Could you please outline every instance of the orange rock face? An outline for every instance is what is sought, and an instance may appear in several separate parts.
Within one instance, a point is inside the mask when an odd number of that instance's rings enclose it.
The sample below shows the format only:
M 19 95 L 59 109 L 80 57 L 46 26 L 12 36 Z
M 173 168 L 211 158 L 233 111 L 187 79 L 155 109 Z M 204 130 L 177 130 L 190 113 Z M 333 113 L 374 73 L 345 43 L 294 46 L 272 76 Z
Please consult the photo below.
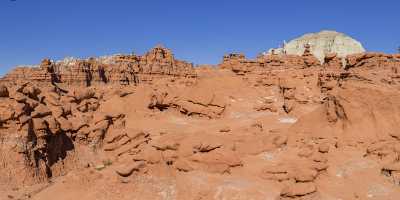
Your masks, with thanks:
M 157 47 L 144 55 L 126 55 L 54 62 L 45 58 L 37 68 L 16 68 L 0 81 L 0 199 L 36 199 L 45 200 L 57 197 L 64 199 L 117 199 L 280 199 L 284 200 L 321 199 L 400 199 L 400 132 L 400 55 L 373 53 L 356 54 L 340 60 L 335 54 L 328 54 L 322 64 L 306 50 L 303 56 L 284 55 L 262 55 L 251 61 L 242 54 L 228 54 L 218 67 L 205 65 L 196 68 L 187 62 L 176 60 L 169 49 Z
M 258 59 L 252 60 L 247 59 L 243 54 L 231 54 L 225 55 L 222 62 L 219 67 L 223 69 L 230 69 L 234 72 L 239 75 L 243 75 L 251 71 L 259 70 L 264 71 L 265 69 L 284 68 L 305 68 L 313 66 L 319 66 L 320 62 L 307 50 L 302 56 L 290 55 L 277 55 L 273 54 L 269 55 L 261 55 L 256 58 Z
M 12 71 L 0 80 L 3 82 L 10 82 L 19 80 L 24 81 L 36 82 L 40 84 L 57 83 L 64 85 L 80 85 L 89 86 L 99 84 L 109 84 L 107 83 L 126 85 L 150 82 L 154 79 L 158 79 L 166 77 L 181 78 L 192 78 L 196 77 L 192 64 L 182 61 L 176 60 L 170 50 L 163 47 L 156 47 L 143 56 L 131 55 L 123 55 L 113 56 L 106 62 L 100 59 L 90 58 L 86 60 L 74 60 L 71 62 L 62 62 L 54 63 L 48 59 L 44 59 L 38 68 L 19 68 Z

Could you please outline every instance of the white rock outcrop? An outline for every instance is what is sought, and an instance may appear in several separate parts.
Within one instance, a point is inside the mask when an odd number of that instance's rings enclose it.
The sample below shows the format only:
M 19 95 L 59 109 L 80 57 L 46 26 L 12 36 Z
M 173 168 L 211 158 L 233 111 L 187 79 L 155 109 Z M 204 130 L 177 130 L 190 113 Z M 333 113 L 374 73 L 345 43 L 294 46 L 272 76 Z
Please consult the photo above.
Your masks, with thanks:
M 274 49 L 274 53 L 279 54 L 284 54 L 282 53 L 297 55 L 302 55 L 304 51 L 306 43 L 310 45 L 311 53 L 316 57 L 322 62 L 323 62 L 326 54 L 331 53 L 336 53 L 338 57 L 343 58 L 350 54 L 361 53 L 366 51 L 360 42 L 342 33 L 334 31 L 329 31 L 325 30 L 317 33 L 309 33 L 302 36 L 298 38 L 294 39 L 289 42 L 284 44 L 283 48 L 271 49 L 269 51 L 270 54 Z

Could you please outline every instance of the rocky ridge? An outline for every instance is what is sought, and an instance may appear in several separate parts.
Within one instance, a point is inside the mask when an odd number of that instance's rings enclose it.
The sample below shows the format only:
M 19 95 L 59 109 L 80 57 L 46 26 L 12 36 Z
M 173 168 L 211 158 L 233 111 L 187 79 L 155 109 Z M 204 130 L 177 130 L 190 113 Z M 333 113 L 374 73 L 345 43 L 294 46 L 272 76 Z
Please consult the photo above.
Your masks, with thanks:
M 242 54 L 225 55 L 222 62 L 217 68 L 206 67 L 194 68 L 185 61 L 176 61 L 168 50 L 158 47 L 143 56 L 113 56 L 105 61 L 93 59 L 54 63 L 46 58 L 37 69 L 16 69 L 3 79 L 0 88 L 0 182 L 1 198 L 45 199 L 61 192 L 71 194 L 70 198 L 99 199 L 125 199 L 120 194 L 141 199 L 264 199 L 268 197 L 275 199 L 327 199 L 331 198 L 354 199 L 387 199 L 398 196 L 400 152 L 399 146 L 400 54 L 363 53 L 346 56 L 346 66 L 342 66 L 341 58 L 335 54 L 328 54 L 322 65 L 312 53 L 308 46 L 301 55 L 264 55 L 250 61 Z M 107 69 L 104 81 L 98 69 Z M 371 183 L 377 184 L 376 188 L 371 188 Z M 361 174 L 366 180 L 358 179 Z
M 196 76 L 192 64 L 184 61 L 176 60 L 170 50 L 161 46 L 157 46 L 142 56 L 134 55 L 116 55 L 108 57 L 92 58 L 80 60 L 78 59 L 68 59 L 58 62 L 54 62 L 49 59 L 44 59 L 38 67 L 18 67 L 1 79 L 2 82 L 11 82 L 20 80 L 39 83 L 54 83 L 62 85 L 82 85 L 89 86 L 98 84 L 117 83 L 123 85 L 146 83 L 151 82 L 153 78 L 158 79 L 162 77 L 171 77 L 192 78 Z

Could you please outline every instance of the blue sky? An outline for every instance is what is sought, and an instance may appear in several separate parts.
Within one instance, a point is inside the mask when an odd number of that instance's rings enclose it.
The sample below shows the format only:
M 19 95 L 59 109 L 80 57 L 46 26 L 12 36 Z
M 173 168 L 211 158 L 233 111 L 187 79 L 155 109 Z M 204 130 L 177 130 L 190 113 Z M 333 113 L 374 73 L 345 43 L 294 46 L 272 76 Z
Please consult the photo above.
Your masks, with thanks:
M 167 0 L 65 0 L 0 0 L 0 75 L 4 73 L 17 64 L 35 64 L 45 57 L 60 59 L 67 56 L 84 57 L 135 52 L 140 54 L 160 43 L 172 49 L 177 57 L 199 64 L 206 63 L 214 64 L 219 62 L 224 54 L 230 52 L 242 52 L 251 58 L 260 52 L 279 45 L 284 39 L 288 40 L 308 32 L 315 32 L 325 29 L 335 30 L 346 33 L 362 42 L 367 50 L 393 53 L 400 44 L 400 0 L 367 1 L 363 0 L 338 0 L 332 1 L 310 0 L 287 1 L 281 0 L 270 1 L 260 0 Z

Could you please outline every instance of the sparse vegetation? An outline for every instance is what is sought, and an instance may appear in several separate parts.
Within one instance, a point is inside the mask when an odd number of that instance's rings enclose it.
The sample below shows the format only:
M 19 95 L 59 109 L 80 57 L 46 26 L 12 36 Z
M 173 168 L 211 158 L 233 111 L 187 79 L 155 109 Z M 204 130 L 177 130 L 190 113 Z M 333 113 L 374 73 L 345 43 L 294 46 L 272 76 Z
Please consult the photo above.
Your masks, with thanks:
M 112 165 L 112 161 L 109 159 L 105 159 L 107 160 L 103 160 L 103 164 L 104 166 L 108 166 Z

